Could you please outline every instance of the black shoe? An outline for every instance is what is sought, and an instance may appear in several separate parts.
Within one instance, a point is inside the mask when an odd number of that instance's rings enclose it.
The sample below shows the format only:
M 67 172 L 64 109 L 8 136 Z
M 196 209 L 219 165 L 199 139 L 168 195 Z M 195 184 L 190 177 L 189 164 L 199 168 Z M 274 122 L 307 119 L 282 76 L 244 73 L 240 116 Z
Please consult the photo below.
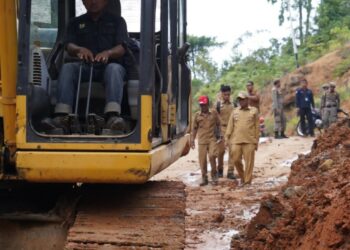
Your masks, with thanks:
M 281 138 L 285 139 L 290 138 L 286 136 L 284 132 L 281 133 Z
M 111 116 L 108 120 L 106 124 L 106 128 L 108 129 L 121 131 L 125 130 L 125 123 L 124 119 L 119 116 L 115 115 L 116 116 Z
M 235 180 L 236 178 L 234 174 L 232 173 L 228 173 L 227 176 L 228 180 L 229 179 Z
M 200 182 L 200 186 L 204 186 L 208 185 L 208 178 L 203 178 L 201 184 Z
M 275 139 L 282 139 L 282 135 L 281 137 L 278 132 L 275 132 Z
M 223 171 L 218 171 L 217 176 L 219 178 L 223 178 Z
M 50 118 L 46 118 L 41 121 L 41 125 L 48 131 L 58 129 L 62 129 L 65 134 L 69 133 L 70 128 L 69 127 L 69 117 L 68 115 L 64 115 L 62 116 L 56 116 L 56 117 L 52 119 Z

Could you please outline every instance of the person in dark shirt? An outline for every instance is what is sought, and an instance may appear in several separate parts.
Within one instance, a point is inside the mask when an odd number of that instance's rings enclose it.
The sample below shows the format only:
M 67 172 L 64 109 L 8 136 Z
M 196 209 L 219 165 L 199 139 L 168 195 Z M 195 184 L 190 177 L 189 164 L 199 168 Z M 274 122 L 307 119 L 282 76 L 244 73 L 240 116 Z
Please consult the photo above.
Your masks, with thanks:
M 312 91 L 308 88 L 308 83 L 306 79 L 302 79 L 301 82 L 301 88 L 299 88 L 296 92 L 296 102 L 297 112 L 300 117 L 301 128 L 304 135 L 309 134 L 310 136 L 314 136 L 314 125 L 312 117 L 312 108 L 314 108 L 315 107 L 313 95 Z M 309 131 L 306 131 L 305 118 L 306 117 L 308 121 L 308 127 Z
M 106 98 L 106 103 L 104 111 L 107 121 L 106 128 L 114 130 L 123 130 L 125 124 L 121 114 L 121 105 L 123 94 L 124 80 L 126 73 L 126 69 L 121 64 L 125 51 L 124 45 L 128 38 L 127 26 L 123 18 L 110 13 L 104 10 L 109 0 L 83 0 L 87 13 L 73 19 L 68 25 L 65 40 L 66 49 L 69 55 L 83 60 L 88 63 L 95 63 L 93 78 L 94 81 L 103 82 L 105 88 Z M 78 62 L 64 64 L 59 75 L 58 82 L 58 89 L 57 104 L 55 108 L 55 114 L 54 123 L 59 127 L 65 127 L 65 117 L 72 112 L 78 80 L 80 63 Z M 90 65 L 84 64 L 82 68 L 82 81 L 88 81 L 89 77 Z

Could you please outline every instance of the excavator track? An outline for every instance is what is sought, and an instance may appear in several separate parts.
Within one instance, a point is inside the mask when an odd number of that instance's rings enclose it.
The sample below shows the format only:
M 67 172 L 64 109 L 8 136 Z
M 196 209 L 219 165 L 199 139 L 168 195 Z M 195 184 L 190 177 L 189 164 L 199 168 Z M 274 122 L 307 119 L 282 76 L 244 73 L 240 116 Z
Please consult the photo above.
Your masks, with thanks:
M 5 213 L 2 219 L 0 213 L 0 225 L 7 226 L 9 220 L 11 225 L 15 223 L 17 227 L 30 223 L 34 223 L 36 232 L 31 235 L 31 228 L 27 226 L 26 231 L 21 231 L 13 234 L 7 230 L 6 239 L 0 239 L 0 247 L 5 245 L 9 249 L 104 249 L 184 249 L 185 245 L 185 185 L 180 182 L 149 182 L 143 185 L 132 186 L 102 185 L 84 185 L 79 188 L 74 188 L 69 192 L 65 191 L 62 195 L 57 196 L 57 203 L 55 207 L 49 210 L 41 209 L 30 213 L 26 212 L 6 209 L 9 213 Z M 61 231 L 59 237 L 53 235 L 51 227 L 63 227 L 59 225 L 66 225 L 65 236 Z M 32 202 L 36 203 L 40 200 L 50 197 L 50 195 L 42 196 L 38 195 Z M 57 240 L 54 244 L 48 238 Z M 51 200 L 50 207 L 55 202 Z M 39 239 L 42 234 L 45 239 Z M 61 202 L 66 201 L 63 207 Z M 33 205 L 28 201 L 29 207 Z M 46 232 L 50 232 L 49 238 Z M 58 209 L 60 213 L 55 213 Z M 21 242 L 26 237 L 26 241 Z
M 87 188 L 80 200 L 75 221 L 68 233 L 66 249 L 95 249 L 99 248 L 126 249 L 183 249 L 185 242 L 185 197 L 184 184 L 177 182 L 150 182 L 142 186 L 106 187 L 91 189 Z

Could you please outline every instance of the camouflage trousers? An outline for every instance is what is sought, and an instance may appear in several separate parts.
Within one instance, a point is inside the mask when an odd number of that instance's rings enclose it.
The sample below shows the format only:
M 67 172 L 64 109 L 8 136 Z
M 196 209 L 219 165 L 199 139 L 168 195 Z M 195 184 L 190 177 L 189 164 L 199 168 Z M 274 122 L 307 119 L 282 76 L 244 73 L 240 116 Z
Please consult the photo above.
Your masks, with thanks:
M 322 110 L 322 118 L 323 126 L 324 128 L 328 128 L 331 124 L 336 122 L 337 120 L 337 107 L 333 107 L 327 108 L 327 107 Z
M 286 118 L 283 110 L 279 110 L 274 112 L 274 131 L 277 132 L 284 132 L 286 128 Z

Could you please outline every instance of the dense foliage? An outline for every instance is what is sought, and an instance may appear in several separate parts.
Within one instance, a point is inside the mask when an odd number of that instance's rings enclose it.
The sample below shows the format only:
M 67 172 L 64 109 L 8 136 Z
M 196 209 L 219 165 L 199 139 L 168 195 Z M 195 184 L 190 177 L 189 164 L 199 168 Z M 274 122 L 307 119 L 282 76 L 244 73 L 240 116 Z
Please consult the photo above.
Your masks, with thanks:
M 193 92 L 195 99 L 201 94 L 207 94 L 212 100 L 215 99 L 221 84 L 228 84 L 232 86 L 235 94 L 240 90 L 244 89 L 245 84 L 249 80 L 253 80 L 256 84 L 258 88 L 262 88 L 274 79 L 282 76 L 295 69 L 295 60 L 293 50 L 292 42 L 290 38 L 286 38 L 281 41 L 272 38 L 268 47 L 258 49 L 247 56 L 243 56 L 240 52 L 241 45 L 244 43 L 244 37 L 238 40 L 236 45 L 233 47 L 231 58 L 225 62 L 220 68 L 215 64 L 210 56 L 210 49 L 224 45 L 211 37 L 200 37 L 190 36 L 189 40 L 192 45 L 191 60 L 194 71 L 193 78 Z M 318 6 L 313 6 L 313 0 L 291 0 L 291 7 L 299 19 L 299 27 L 295 27 L 299 45 L 299 56 L 300 64 L 303 65 L 316 59 L 328 52 L 342 46 L 350 41 L 350 0 L 322 0 Z M 281 3 L 281 14 L 279 18 L 282 24 L 288 17 L 286 10 L 286 1 L 282 0 L 266 0 L 273 4 L 277 3 Z M 348 55 L 344 62 L 334 74 L 334 76 L 340 76 L 350 68 L 350 56 Z M 312 26 L 310 14 L 312 8 L 317 11 Z

